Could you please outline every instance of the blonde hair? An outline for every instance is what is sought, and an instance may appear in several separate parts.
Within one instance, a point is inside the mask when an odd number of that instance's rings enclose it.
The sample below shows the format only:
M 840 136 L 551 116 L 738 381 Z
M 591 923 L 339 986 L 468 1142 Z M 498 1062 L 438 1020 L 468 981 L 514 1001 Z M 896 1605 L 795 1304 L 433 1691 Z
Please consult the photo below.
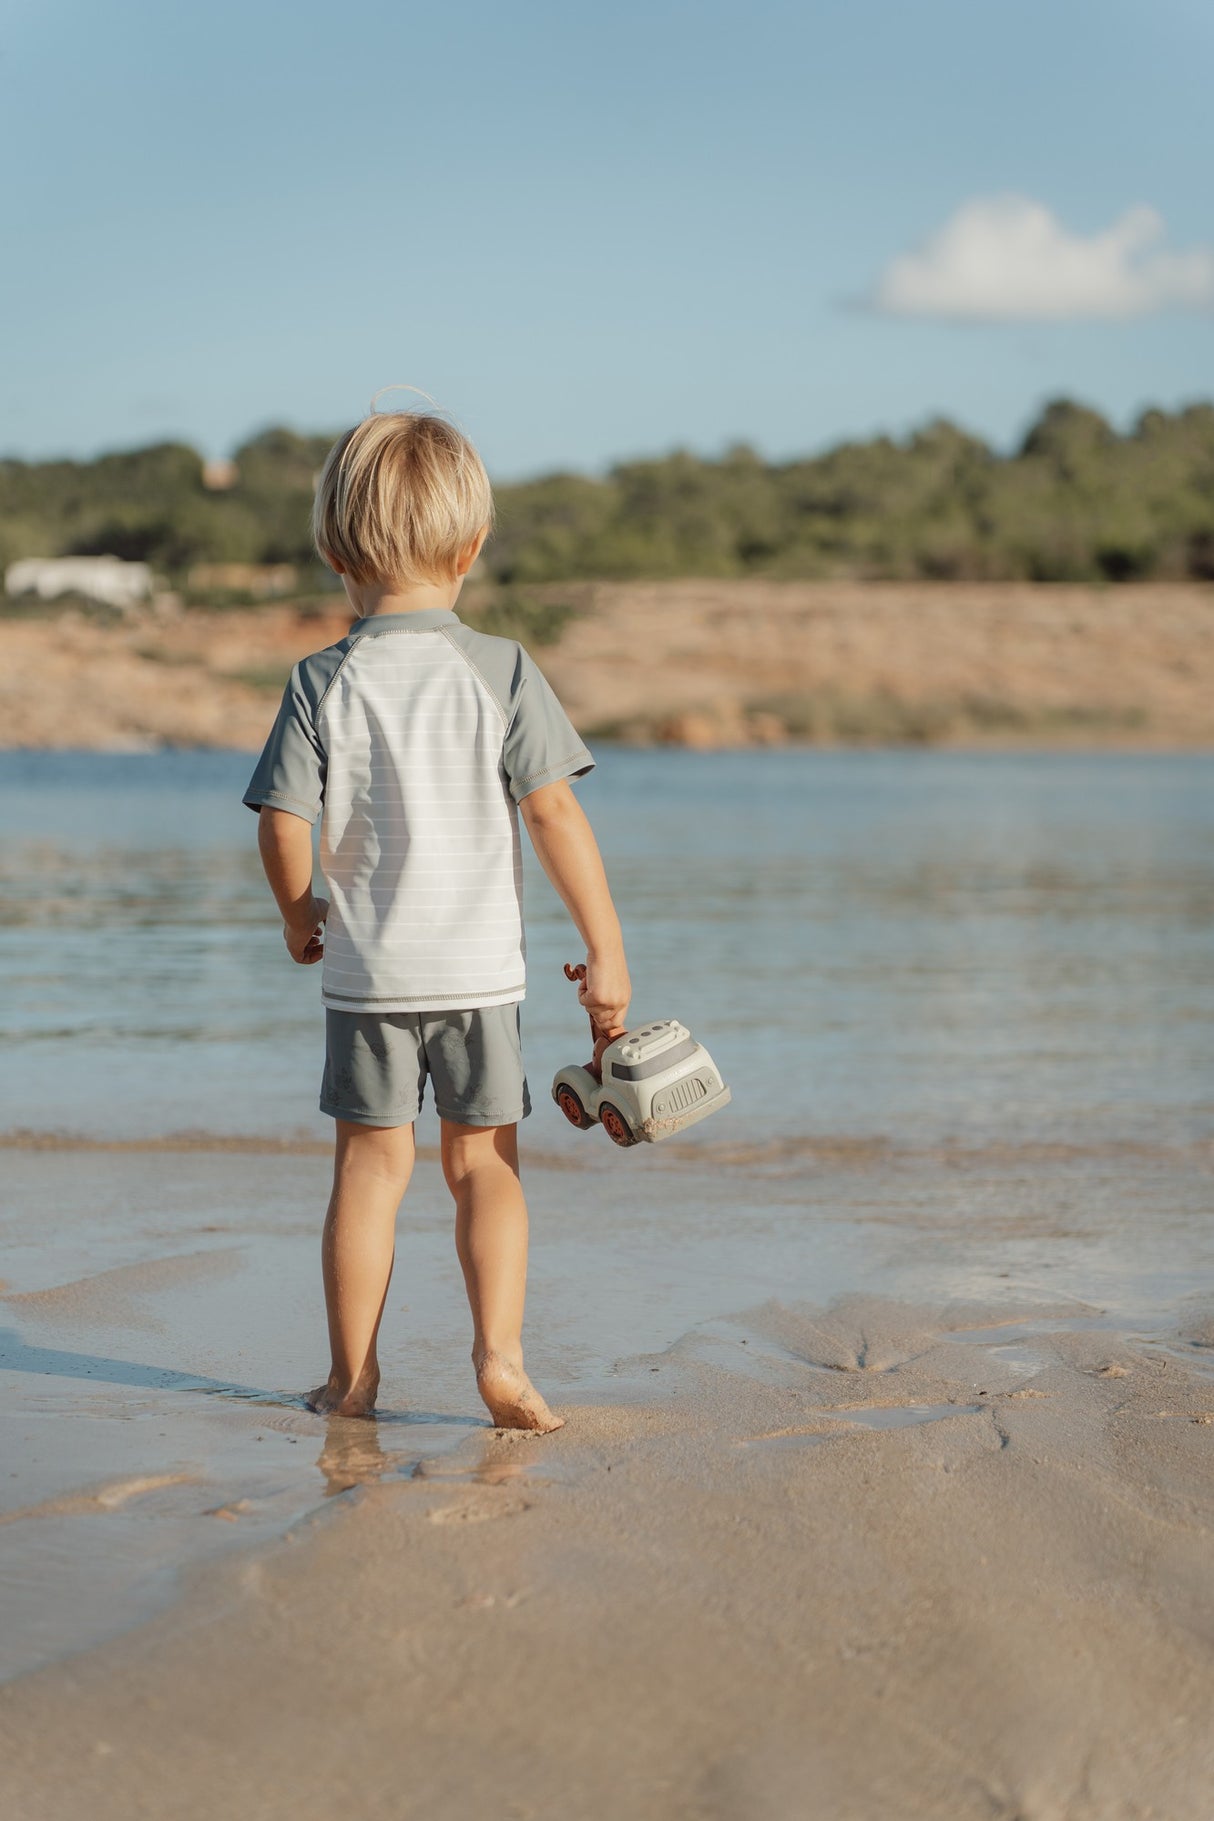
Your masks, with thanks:
M 340 437 L 329 452 L 317 485 L 312 524 L 314 541 L 321 558 L 357 583 L 407 583 L 456 579 L 460 557 L 493 519 L 492 491 L 483 463 L 471 442 L 444 417 L 422 411 L 374 412 Z

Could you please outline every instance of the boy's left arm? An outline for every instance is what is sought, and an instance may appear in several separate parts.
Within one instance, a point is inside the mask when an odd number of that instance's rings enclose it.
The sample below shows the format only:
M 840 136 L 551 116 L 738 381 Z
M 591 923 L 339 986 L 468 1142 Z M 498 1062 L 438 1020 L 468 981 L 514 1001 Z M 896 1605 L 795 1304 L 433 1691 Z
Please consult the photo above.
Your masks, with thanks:
M 328 913 L 328 902 L 313 893 L 313 862 L 311 825 L 298 815 L 262 804 L 259 810 L 258 844 L 263 867 L 284 922 L 284 938 L 293 961 L 310 966 L 323 957 L 323 925 Z
M 601 1031 L 623 1030 L 632 993 L 621 931 L 599 850 L 591 826 L 566 779 L 529 793 L 519 806 L 540 863 L 565 904 L 586 946 L 587 958 L 584 984 L 579 989 L 578 999 Z

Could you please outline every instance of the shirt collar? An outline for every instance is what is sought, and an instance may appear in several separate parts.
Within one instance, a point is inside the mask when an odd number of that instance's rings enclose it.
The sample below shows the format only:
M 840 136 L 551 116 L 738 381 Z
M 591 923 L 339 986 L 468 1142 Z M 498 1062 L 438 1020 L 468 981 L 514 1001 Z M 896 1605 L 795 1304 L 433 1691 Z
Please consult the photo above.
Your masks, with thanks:
M 350 629 L 350 636 L 355 637 L 389 631 L 424 631 L 459 623 L 458 615 L 451 609 L 421 609 L 391 614 L 375 614 L 357 620 Z

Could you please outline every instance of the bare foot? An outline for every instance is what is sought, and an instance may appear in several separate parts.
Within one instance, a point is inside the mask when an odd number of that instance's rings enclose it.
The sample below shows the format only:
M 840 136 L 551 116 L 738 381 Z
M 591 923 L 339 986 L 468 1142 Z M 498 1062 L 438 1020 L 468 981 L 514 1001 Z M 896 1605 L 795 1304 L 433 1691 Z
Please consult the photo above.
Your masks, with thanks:
M 564 1425 L 564 1419 L 554 1415 L 521 1366 L 513 1364 L 499 1354 L 487 1353 L 476 1367 L 478 1389 L 497 1427 L 549 1433 Z
M 363 1418 L 373 1417 L 379 1382 L 378 1375 L 360 1380 L 353 1386 L 344 1389 L 332 1374 L 329 1379 L 306 1396 L 304 1400 L 307 1408 L 319 1414 Z

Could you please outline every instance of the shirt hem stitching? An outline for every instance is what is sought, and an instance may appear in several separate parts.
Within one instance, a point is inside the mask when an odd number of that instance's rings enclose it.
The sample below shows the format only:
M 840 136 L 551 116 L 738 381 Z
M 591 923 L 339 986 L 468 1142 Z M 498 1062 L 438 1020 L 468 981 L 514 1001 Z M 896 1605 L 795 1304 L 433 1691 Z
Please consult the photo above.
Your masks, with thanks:
M 378 1007 L 397 1005 L 403 1008 L 414 1006 L 423 1008 L 442 1004 L 448 1007 L 475 1009 L 475 1002 L 484 1000 L 487 996 L 496 999 L 503 995 L 514 996 L 501 1000 L 505 1004 L 523 998 L 526 982 L 506 987 L 474 990 L 471 994 L 464 990 L 410 994 L 343 993 L 322 987 L 322 1002 L 341 1001 L 359 1006 Z
M 514 781 L 519 784 L 531 783 L 547 776 L 551 773 L 572 765 L 583 757 L 593 765 L 594 761 L 587 748 L 581 747 L 574 753 L 536 772 L 518 778 Z
M 267 788 L 263 793 L 249 793 L 243 800 L 246 806 L 253 808 L 264 806 L 273 806 L 277 803 L 292 804 L 306 812 L 313 821 L 319 812 L 319 807 L 294 797 L 288 793 Z

